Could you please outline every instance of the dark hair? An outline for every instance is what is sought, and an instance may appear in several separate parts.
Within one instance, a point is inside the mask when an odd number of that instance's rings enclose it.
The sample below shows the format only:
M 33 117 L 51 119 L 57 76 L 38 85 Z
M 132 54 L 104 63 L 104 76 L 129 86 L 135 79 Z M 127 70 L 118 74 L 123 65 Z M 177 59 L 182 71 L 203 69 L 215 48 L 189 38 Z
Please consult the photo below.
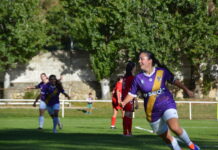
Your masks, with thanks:
M 63 90 L 63 87 L 61 81 L 57 79 L 55 75 L 50 75 L 49 78 L 50 81 L 52 79 L 50 78 L 55 78 L 56 82 L 56 86 L 59 90 Z
M 155 56 L 152 52 L 145 50 L 144 50 L 139 53 L 142 54 L 143 53 L 147 55 L 149 59 L 152 59 L 152 66 L 153 66 L 157 65 L 158 67 L 166 69 L 168 71 L 173 75 L 173 73 L 169 70 L 165 64 L 161 64 L 158 59 L 157 60 Z
M 125 77 L 132 76 L 132 72 L 133 68 L 137 65 L 133 62 L 129 61 L 126 66 L 126 70 Z
M 121 75 L 117 77 L 117 83 L 119 81 L 124 77 L 122 76 Z

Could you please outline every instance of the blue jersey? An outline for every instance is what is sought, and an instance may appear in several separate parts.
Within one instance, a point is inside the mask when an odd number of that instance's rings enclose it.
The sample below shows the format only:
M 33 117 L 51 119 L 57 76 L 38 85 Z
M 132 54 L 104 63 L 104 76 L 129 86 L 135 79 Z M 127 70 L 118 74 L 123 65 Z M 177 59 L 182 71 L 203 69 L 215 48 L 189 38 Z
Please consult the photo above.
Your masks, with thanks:
M 176 105 L 172 95 L 167 88 L 165 84 L 166 82 L 167 81 L 171 83 L 175 82 L 174 81 L 174 76 L 167 70 L 163 68 L 155 68 L 151 74 L 149 75 L 143 72 L 142 72 L 135 76 L 134 80 L 133 81 L 131 89 L 129 93 L 131 95 L 136 96 L 137 92 L 137 91 L 141 91 L 143 95 L 144 99 L 144 106 L 147 118 L 148 121 L 152 122 L 156 121 L 163 115 L 164 111 L 170 108 L 175 108 L 176 110 Z
M 44 86 L 43 87 L 41 91 L 41 97 L 43 101 L 45 101 L 48 106 L 54 106 L 52 105 L 56 104 L 60 103 L 59 98 L 60 93 L 64 93 L 64 89 L 57 88 L 57 86 L 55 86 L 49 83 L 48 83 Z

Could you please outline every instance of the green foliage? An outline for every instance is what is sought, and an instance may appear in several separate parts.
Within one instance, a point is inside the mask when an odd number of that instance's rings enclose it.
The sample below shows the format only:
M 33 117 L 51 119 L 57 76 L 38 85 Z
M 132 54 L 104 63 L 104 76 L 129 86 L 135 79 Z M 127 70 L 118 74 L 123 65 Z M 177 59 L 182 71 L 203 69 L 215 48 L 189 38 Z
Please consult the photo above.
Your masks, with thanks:
M 23 99 L 34 99 L 39 95 L 39 91 L 37 90 L 38 91 L 33 90 L 35 91 L 29 91 L 25 92 L 25 95 L 24 93 Z
M 0 13 L 1 11 L 0 18 L 0 54 L 1 52 L 0 60 L 1 58 L 0 65 L 0 71 L 6 70 L 14 66 L 18 63 L 24 63 L 28 61 L 32 57 L 43 47 L 46 41 L 45 27 L 43 23 L 43 18 L 40 14 L 40 8 L 38 0 L 28 0 L 24 3 L 22 0 L 12 1 L 4 0 L 0 0 Z
M 73 39 L 76 46 L 89 51 L 91 56 L 91 63 L 94 71 L 98 79 L 107 78 L 111 75 L 120 61 L 132 59 L 137 60 L 137 53 L 142 49 L 146 49 L 152 51 L 161 62 L 166 64 L 173 70 L 178 70 L 182 65 L 181 61 L 184 57 L 187 58 L 196 69 L 196 73 L 199 73 L 199 68 L 200 63 L 210 60 L 215 60 L 217 56 L 216 50 L 218 41 L 216 33 L 217 22 L 216 15 L 209 16 L 207 10 L 207 2 L 203 1 L 188 0 L 184 1 L 176 1 L 170 0 L 162 1 L 158 0 L 154 1 L 135 1 L 129 0 L 123 1 L 115 0 L 105 1 L 99 0 L 95 1 L 73 0 L 62 0 L 63 8 L 67 13 L 65 25 L 67 23 L 70 30 L 69 34 Z M 215 63 L 211 61 L 208 65 Z

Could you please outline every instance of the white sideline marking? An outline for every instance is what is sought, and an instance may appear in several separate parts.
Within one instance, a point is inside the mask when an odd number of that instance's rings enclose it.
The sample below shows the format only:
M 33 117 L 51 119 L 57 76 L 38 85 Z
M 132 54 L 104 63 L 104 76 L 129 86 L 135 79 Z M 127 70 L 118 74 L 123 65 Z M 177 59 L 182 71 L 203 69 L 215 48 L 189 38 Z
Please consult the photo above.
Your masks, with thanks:
M 147 129 L 137 126 L 135 126 L 135 128 L 141 130 L 146 131 L 150 133 L 154 133 L 152 132 L 154 131 Z

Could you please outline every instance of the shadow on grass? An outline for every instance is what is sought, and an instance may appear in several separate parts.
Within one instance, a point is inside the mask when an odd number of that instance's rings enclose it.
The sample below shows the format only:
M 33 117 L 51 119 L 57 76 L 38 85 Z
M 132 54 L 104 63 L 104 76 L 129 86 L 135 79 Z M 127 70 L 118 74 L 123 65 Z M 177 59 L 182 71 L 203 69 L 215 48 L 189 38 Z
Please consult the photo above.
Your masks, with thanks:
M 55 134 L 50 131 L 52 130 L 46 130 L 40 131 L 33 129 L 9 129 L 5 130 L 0 130 L 0 149 L 3 150 L 46 150 L 50 149 L 55 150 L 110 150 L 123 150 L 121 149 L 130 150 L 168 150 L 169 148 L 162 142 L 158 136 L 152 135 L 136 135 L 132 137 L 124 137 L 121 135 L 107 133 L 109 134 L 85 133 L 61 133 Z M 202 139 L 193 139 L 202 149 L 207 150 L 214 150 L 218 148 L 218 142 L 214 141 L 206 141 Z M 183 143 L 181 147 L 186 147 Z
M 124 137 L 120 135 L 112 134 L 99 134 L 93 133 L 95 134 L 87 133 L 62 133 L 54 134 L 49 131 L 51 130 L 46 130 L 40 131 L 28 129 L 14 129 L 12 130 L 0 130 L 0 149 L 3 150 L 27 150 L 25 149 L 32 150 L 40 150 L 49 149 L 58 150 L 56 149 L 67 150 L 69 149 L 74 150 L 114 150 L 122 149 L 129 150 L 139 150 L 143 149 L 152 150 L 162 150 L 167 149 L 163 143 L 158 137 L 151 135 L 140 135 L 132 137 Z

